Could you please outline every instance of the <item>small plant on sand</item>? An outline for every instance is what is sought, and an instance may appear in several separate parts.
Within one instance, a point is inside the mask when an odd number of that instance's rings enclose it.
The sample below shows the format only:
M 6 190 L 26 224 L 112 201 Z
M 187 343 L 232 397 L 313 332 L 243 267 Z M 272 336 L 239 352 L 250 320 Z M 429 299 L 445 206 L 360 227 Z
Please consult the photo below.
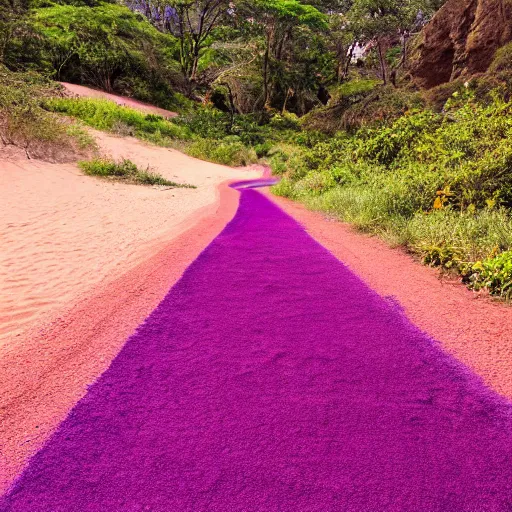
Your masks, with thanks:
M 187 184 L 182 184 L 171 181 L 152 171 L 149 167 L 145 170 L 141 169 L 134 163 L 128 159 L 124 159 L 118 162 L 107 159 L 96 159 L 89 161 L 83 161 L 78 164 L 81 170 L 87 175 L 113 179 L 126 182 L 144 185 L 161 186 L 176 188 L 196 188 L 195 186 Z

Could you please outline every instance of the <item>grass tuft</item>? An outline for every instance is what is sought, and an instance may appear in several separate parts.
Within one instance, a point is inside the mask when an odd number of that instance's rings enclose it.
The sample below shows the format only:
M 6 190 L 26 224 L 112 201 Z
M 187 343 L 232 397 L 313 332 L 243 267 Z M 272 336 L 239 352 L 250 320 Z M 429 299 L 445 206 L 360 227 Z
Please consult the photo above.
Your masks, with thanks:
M 149 169 L 141 169 L 134 163 L 128 159 L 124 159 L 118 162 L 107 159 L 96 159 L 88 161 L 82 161 L 78 164 L 81 170 L 87 175 L 113 179 L 130 183 L 152 186 L 162 186 L 176 188 L 196 188 L 195 186 L 187 184 L 182 184 L 170 181 Z

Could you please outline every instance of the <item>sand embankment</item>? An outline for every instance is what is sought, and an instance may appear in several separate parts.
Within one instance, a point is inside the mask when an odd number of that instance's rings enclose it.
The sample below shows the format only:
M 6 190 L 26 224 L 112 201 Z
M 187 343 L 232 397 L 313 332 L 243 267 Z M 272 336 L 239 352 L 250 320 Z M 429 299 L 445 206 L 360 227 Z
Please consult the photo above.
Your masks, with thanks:
M 188 227 L 186 220 L 200 209 L 218 201 L 217 185 L 226 180 L 257 176 L 258 172 L 238 171 L 226 167 L 196 160 L 173 150 L 150 146 L 133 139 L 123 139 L 95 131 L 101 150 L 115 158 L 126 157 L 143 167 L 148 165 L 170 180 L 195 185 L 197 189 L 174 188 L 165 190 L 106 181 L 84 176 L 75 165 L 47 163 L 22 159 L 1 162 L 0 230 L 3 234 L 0 258 L 0 345 L 15 337 L 79 298 L 88 295 L 90 289 L 106 279 L 113 279 L 147 258 L 152 252 L 151 246 L 163 240 L 168 241 Z

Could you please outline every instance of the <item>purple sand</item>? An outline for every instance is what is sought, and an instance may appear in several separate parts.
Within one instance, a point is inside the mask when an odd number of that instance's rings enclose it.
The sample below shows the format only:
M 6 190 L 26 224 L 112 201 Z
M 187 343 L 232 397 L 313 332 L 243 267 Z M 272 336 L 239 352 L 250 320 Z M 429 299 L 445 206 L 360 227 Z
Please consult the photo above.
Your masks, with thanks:
M 89 390 L 0 503 L 0 511 L 50 512 L 185 511 L 272 511 L 293 512 L 366 511 L 475 512 L 512 510 L 512 424 L 510 404 L 487 389 L 477 377 L 443 352 L 438 345 L 410 324 L 393 302 L 382 299 L 305 232 L 303 228 L 254 189 L 241 191 L 241 203 L 235 218 L 189 268 L 150 317 L 129 340 L 111 366 Z

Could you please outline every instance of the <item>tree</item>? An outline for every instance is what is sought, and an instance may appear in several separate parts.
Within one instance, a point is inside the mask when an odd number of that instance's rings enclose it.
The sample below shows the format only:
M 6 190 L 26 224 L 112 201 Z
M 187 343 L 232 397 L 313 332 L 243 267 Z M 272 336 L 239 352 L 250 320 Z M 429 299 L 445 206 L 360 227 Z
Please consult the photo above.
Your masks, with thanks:
M 0 62 L 4 62 L 6 49 L 11 40 L 15 37 L 16 32 L 24 28 L 24 16 L 28 9 L 28 0 L 0 0 Z
M 229 0 L 134 0 L 130 7 L 143 13 L 150 21 L 161 29 L 170 33 L 179 40 L 179 59 L 182 72 L 190 87 L 197 79 L 199 61 L 202 54 L 212 43 L 212 33 L 230 13 Z
M 239 12 L 263 35 L 264 45 L 262 64 L 264 108 L 270 108 L 272 93 L 272 77 L 270 71 L 272 61 L 278 62 L 282 61 L 287 43 L 292 41 L 295 29 L 300 27 L 314 29 L 327 29 L 327 23 L 325 15 L 311 5 L 304 4 L 296 0 L 255 0 L 243 2 L 239 6 Z
M 354 0 L 348 15 L 353 29 L 359 40 L 363 42 L 373 42 L 377 52 L 382 80 L 385 84 L 389 81 L 386 53 L 392 39 L 402 38 L 402 58 L 399 65 L 405 64 L 406 58 L 407 39 L 418 18 L 419 13 L 429 17 L 442 2 L 438 0 Z

